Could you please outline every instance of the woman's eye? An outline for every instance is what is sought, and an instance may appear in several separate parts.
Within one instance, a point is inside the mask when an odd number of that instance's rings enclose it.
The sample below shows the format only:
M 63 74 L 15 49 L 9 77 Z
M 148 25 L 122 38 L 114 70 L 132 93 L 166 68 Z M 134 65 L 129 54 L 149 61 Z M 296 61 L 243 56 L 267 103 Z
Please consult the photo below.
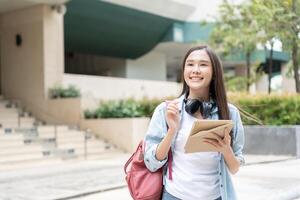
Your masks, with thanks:
M 193 66 L 193 64 L 192 63 L 188 63 L 187 66 Z

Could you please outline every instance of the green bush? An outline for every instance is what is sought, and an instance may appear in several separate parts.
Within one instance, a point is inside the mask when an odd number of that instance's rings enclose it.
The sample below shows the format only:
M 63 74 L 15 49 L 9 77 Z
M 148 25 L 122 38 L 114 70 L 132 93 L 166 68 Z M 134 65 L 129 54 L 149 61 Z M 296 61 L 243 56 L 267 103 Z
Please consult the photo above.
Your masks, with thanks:
M 300 125 L 300 95 L 286 95 L 282 96 L 276 95 L 255 95 L 255 96 L 237 93 L 230 93 L 228 96 L 229 101 L 238 107 L 242 117 L 243 124 L 246 125 L 262 124 L 267 125 Z M 87 109 L 84 113 L 85 118 L 109 118 L 142 117 L 151 117 L 156 106 L 161 103 L 165 99 L 149 99 L 145 98 L 141 100 L 135 100 L 131 98 L 131 99 L 115 101 L 103 101 L 97 109 L 92 111 Z M 172 99 L 176 97 L 164 98 L 167 99 Z
M 144 98 L 141 100 L 136 100 L 132 98 L 128 98 L 130 99 L 122 100 L 118 100 L 102 101 L 97 109 L 93 110 L 85 110 L 84 113 L 85 118 L 89 119 L 94 118 L 123 118 L 144 117 L 151 117 L 154 111 L 158 104 L 159 104 L 163 101 L 159 99 L 150 99 Z
M 85 118 L 88 119 L 92 119 L 97 118 L 96 113 L 95 111 L 87 110 L 85 110 L 84 113 Z
M 248 113 L 253 117 L 261 121 L 262 124 L 267 125 L 300 125 L 300 95 L 257 95 L 253 96 L 247 95 L 243 95 L 237 96 L 233 95 L 229 97 L 230 101 L 237 105 L 241 109 L 242 119 L 244 124 L 251 125 L 257 124 L 256 122 L 246 117 Z
M 71 85 L 67 88 L 63 88 L 62 86 L 58 85 L 51 88 L 49 90 L 49 95 L 51 99 L 62 98 L 72 98 L 79 97 L 81 96 L 80 91 L 80 90 L 75 87 L 76 86 Z

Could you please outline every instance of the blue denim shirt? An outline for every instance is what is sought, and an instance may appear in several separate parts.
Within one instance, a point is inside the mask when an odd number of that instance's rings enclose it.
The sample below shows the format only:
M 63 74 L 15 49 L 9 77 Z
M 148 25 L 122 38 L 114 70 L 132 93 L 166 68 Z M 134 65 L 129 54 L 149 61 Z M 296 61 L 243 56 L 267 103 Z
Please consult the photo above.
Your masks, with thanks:
M 164 171 L 164 184 L 167 177 L 166 170 L 167 172 L 167 165 L 165 165 L 168 159 L 167 157 L 161 161 L 156 159 L 156 149 L 158 145 L 165 136 L 167 132 L 167 123 L 165 118 L 166 108 L 166 103 L 164 102 L 157 106 L 154 112 L 149 125 L 145 138 L 145 145 L 146 143 L 144 161 L 148 169 L 153 172 L 163 167 Z M 233 122 L 233 138 L 232 136 L 233 144 L 233 151 L 236 157 L 240 162 L 241 166 L 245 164 L 244 158 L 242 154 L 244 143 L 244 131 L 242 123 L 238 109 L 234 105 L 229 104 L 230 117 Z M 231 178 L 231 176 L 224 159 L 222 153 L 220 157 L 219 167 L 218 171 L 220 176 L 220 188 L 222 200 L 233 200 L 237 199 L 236 195 Z M 212 110 L 209 119 L 218 119 L 218 109 L 217 107 Z M 184 94 L 179 99 L 179 109 L 180 111 L 184 109 Z M 171 145 L 171 149 L 175 149 L 174 148 L 176 137 L 174 137 Z M 182 121 L 183 112 L 180 112 L 180 125 Z

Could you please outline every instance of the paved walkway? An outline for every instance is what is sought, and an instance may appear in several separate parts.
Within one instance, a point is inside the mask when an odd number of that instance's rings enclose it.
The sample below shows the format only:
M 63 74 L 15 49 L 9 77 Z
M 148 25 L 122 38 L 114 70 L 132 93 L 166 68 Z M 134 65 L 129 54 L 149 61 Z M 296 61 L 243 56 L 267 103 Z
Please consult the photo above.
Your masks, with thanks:
M 85 200 L 117 200 L 131 200 L 128 190 L 125 186 L 123 166 L 129 154 L 119 154 L 114 157 L 100 160 L 77 161 L 73 161 L 35 168 L 12 170 L 4 170 L 0 171 L 0 200 L 54 200 L 62 199 Z M 246 156 L 249 165 L 242 167 L 237 175 L 233 176 L 239 199 L 244 200 L 258 200 L 262 199 L 275 200 L 300 200 L 300 159 L 296 160 L 289 157 L 267 156 Z
M 18 170 L 10 170 L 0 171 L 0 200 L 46 200 L 61 199 L 69 197 L 97 192 L 102 192 L 109 189 L 124 187 L 125 184 L 124 179 L 124 174 L 122 167 L 129 154 L 118 154 L 114 158 L 99 160 L 77 161 L 71 161 L 54 165 Z

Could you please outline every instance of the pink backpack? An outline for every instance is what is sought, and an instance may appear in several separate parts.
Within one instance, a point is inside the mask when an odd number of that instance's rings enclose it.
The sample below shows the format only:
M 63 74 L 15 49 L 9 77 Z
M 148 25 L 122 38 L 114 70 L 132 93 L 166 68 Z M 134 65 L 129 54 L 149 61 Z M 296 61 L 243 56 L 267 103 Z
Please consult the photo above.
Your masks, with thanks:
M 138 146 L 137 149 L 125 164 L 124 169 L 126 176 L 126 180 L 130 193 L 134 200 L 160 200 L 162 195 L 163 187 L 163 172 L 162 168 L 154 172 L 149 171 L 144 162 L 144 155 L 145 145 L 144 141 L 141 141 Z M 169 175 L 169 179 L 172 180 L 172 155 L 170 149 L 168 159 Z

